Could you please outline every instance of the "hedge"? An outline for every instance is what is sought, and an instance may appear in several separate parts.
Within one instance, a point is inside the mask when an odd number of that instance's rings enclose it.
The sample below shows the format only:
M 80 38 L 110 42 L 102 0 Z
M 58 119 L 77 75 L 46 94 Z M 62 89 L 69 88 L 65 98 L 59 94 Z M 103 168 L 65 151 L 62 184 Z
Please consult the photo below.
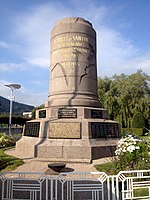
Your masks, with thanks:
M 142 136 L 143 134 L 143 128 L 122 128 L 121 133 L 123 135 L 130 134 L 138 136 Z

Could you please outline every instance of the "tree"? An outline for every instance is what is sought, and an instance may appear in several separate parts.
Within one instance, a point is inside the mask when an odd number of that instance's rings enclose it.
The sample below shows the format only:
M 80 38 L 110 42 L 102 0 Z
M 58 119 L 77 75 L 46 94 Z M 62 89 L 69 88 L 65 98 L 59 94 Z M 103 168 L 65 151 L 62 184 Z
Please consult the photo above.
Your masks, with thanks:
M 137 112 L 133 115 L 132 122 L 132 128 L 144 128 L 145 126 L 145 120 L 142 114 L 143 113 Z
M 114 75 L 114 76 L 110 78 L 106 77 L 103 79 L 99 78 L 98 85 L 98 92 L 99 98 L 104 108 L 108 109 L 109 114 L 110 118 L 115 120 L 121 123 L 122 127 L 131 127 L 132 118 L 135 113 L 137 112 L 141 112 L 146 120 L 150 119 L 150 89 L 149 84 L 150 80 L 150 76 L 144 73 L 140 70 L 139 69 L 136 73 L 129 75 L 122 74 L 120 75 Z
M 31 118 L 27 118 L 19 116 L 12 116 L 12 119 L 11 124 L 13 125 L 17 125 L 15 126 L 19 125 L 23 126 L 26 122 L 27 121 L 31 120 L 29 119 Z M 3 113 L 1 116 L 0 114 L 0 126 L 3 127 L 1 126 L 5 125 L 9 126 L 9 115 L 7 114 L 4 115 Z

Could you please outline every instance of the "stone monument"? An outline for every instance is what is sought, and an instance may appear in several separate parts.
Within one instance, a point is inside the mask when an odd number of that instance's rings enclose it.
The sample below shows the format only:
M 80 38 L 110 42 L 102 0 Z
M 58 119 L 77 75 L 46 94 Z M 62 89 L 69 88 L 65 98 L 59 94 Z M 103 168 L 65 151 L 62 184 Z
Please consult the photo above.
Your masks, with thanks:
M 92 26 L 92 24 L 82 18 L 77 18 L 66 18 L 57 22 L 51 32 L 50 71 L 50 80 L 48 101 L 45 103 L 45 107 L 36 112 L 36 119 L 26 123 L 21 140 L 18 141 L 16 145 L 16 153 L 25 157 L 36 157 L 53 161 L 80 162 L 86 162 L 90 163 L 93 159 L 109 156 L 111 156 L 117 140 L 119 136 L 119 126 L 117 122 L 109 120 L 106 109 L 101 108 L 101 104 L 98 98 L 97 77 L 96 52 L 96 33 Z

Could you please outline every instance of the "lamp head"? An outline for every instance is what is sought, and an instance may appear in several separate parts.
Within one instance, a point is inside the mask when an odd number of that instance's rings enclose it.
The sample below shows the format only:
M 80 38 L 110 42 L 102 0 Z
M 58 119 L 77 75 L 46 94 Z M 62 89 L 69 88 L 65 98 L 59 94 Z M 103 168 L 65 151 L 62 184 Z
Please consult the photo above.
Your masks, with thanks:
M 22 86 L 19 84 L 9 84 L 4 86 L 11 88 L 13 90 L 14 89 L 18 89 Z

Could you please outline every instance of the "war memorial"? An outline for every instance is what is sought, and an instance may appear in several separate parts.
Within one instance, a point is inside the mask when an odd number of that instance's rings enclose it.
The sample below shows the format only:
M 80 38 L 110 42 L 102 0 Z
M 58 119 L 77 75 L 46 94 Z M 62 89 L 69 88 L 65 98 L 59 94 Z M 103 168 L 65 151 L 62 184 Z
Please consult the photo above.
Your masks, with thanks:
M 35 120 L 28 121 L 25 126 L 21 139 L 17 142 L 15 151 L 19 156 L 26 157 L 35 157 L 51 161 L 76 162 L 85 162 L 90 163 L 93 159 L 97 159 L 102 157 L 111 156 L 115 147 L 119 133 L 119 125 L 116 121 L 109 120 L 107 110 L 102 108 L 101 104 L 98 98 L 97 76 L 96 41 L 96 33 L 91 23 L 81 18 L 77 18 L 66 18 L 58 21 L 55 25 L 51 32 L 50 51 L 50 71 L 49 94 L 48 99 L 43 109 L 37 110 Z

